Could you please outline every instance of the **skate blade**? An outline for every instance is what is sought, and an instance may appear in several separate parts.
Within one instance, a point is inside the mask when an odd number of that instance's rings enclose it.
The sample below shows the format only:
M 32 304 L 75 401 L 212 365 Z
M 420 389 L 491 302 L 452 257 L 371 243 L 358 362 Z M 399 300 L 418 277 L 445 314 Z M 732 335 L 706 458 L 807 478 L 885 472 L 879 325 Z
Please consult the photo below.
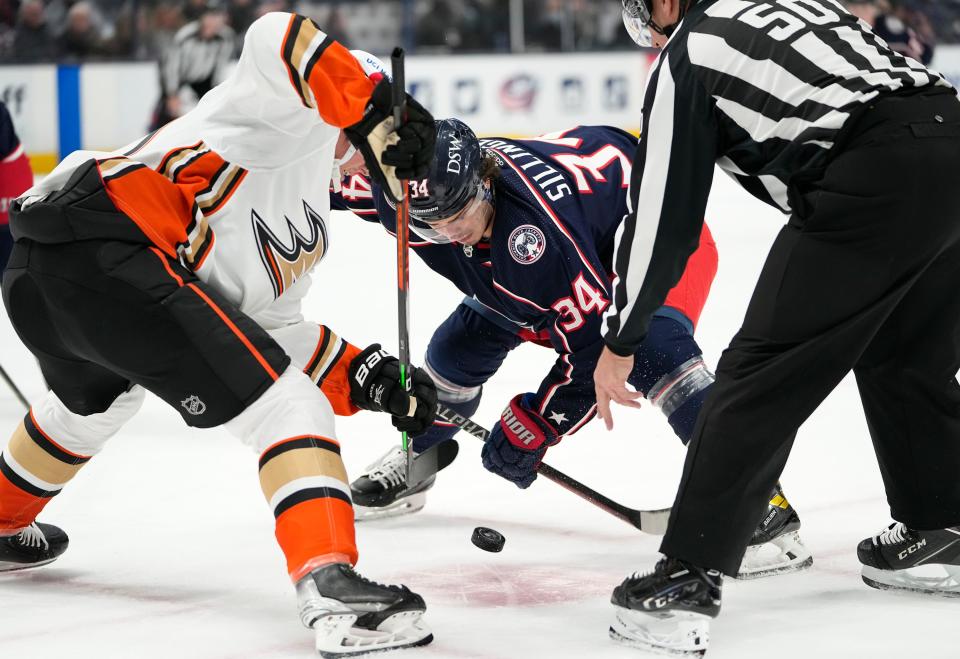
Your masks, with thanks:
M 734 579 L 743 580 L 757 579 L 806 569 L 813 565 L 813 558 L 810 552 L 803 544 L 799 537 L 798 532 L 794 531 L 778 537 L 767 543 L 748 547 L 745 554 L 738 572 Z
M 951 598 L 960 598 L 960 566 L 935 564 L 900 570 L 883 570 L 868 566 L 863 566 L 861 576 L 865 584 L 874 588 L 881 590 L 897 591 Z
M 357 522 L 392 518 L 412 514 L 424 508 L 426 501 L 426 492 L 421 492 L 402 498 L 387 506 L 378 507 L 354 505 L 354 515 Z
M 55 557 L 41 562 L 27 564 L 8 562 L 0 562 L 0 573 L 4 573 L 20 571 L 41 567 L 49 564 L 55 561 L 59 557 Z
M 653 653 L 676 657 L 701 657 L 706 653 L 709 643 L 709 617 L 701 614 L 676 612 L 653 614 L 615 606 L 615 618 L 609 629 L 611 639 L 624 645 Z
M 374 630 L 353 626 L 359 616 L 353 613 L 345 614 L 330 614 L 319 619 L 314 625 L 317 652 L 326 659 L 336 659 L 398 649 L 428 645 L 433 639 L 433 635 L 421 619 L 424 611 L 408 611 L 395 614 L 386 619 Z

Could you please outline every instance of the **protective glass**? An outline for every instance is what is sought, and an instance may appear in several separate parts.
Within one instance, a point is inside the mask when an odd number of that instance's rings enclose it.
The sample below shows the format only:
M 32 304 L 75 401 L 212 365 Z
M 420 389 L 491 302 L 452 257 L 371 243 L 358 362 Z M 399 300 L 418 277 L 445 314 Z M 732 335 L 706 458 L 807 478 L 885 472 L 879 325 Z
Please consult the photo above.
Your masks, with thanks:
M 654 46 L 650 28 L 651 14 L 645 0 L 623 0 L 622 20 L 627 31 L 634 42 L 639 46 L 648 48 Z

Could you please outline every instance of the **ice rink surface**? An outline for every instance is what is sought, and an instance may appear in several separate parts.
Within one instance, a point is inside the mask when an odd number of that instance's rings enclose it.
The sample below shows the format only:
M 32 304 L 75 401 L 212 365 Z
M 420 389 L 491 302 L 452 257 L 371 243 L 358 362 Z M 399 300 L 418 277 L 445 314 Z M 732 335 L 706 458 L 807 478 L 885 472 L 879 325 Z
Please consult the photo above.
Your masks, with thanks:
M 273 520 L 258 486 L 256 455 L 224 432 L 187 430 L 175 412 L 149 397 L 142 411 L 49 505 L 40 520 L 61 525 L 72 537 L 69 551 L 50 567 L 0 577 L 0 656 L 27 659 L 304 659 L 313 656 L 312 634 L 300 626 L 280 552 L 273 539 Z M 425 596 L 434 644 L 397 655 L 406 659 L 623 658 L 648 656 L 609 641 L 610 591 L 631 571 L 649 569 L 658 557 L 658 539 L 640 533 L 543 479 L 524 492 L 482 470 L 478 440 L 461 434 L 461 457 L 440 476 L 424 511 L 411 517 L 358 526 L 361 573 L 375 580 L 405 583 Z M 848 377 L 801 430 L 783 478 L 786 493 L 803 518 L 802 537 L 815 556 L 814 568 L 799 574 L 744 583 L 726 580 L 723 615 L 712 625 L 711 659 L 955 658 L 960 601 L 884 593 L 866 587 L 860 580 L 855 544 L 888 523 L 888 510 L 855 386 Z M 660 508 L 672 503 L 684 451 L 659 413 L 648 406 L 639 411 L 617 409 L 613 434 L 596 421 L 548 452 L 549 463 L 633 508 Z M 378 227 L 337 212 L 331 220 L 331 251 L 317 269 L 305 312 L 362 347 L 375 339 L 396 350 L 394 241 Z M 720 250 L 720 269 L 697 335 L 711 365 L 738 327 L 764 256 L 785 218 L 752 199 L 719 173 L 707 215 Z M 534 389 L 554 359 L 550 350 L 522 345 L 487 387 L 476 419 L 489 427 L 511 395 Z M 461 296 L 414 258 L 412 276 L 412 352 L 421 357 L 433 328 L 452 310 Z M 362 413 L 339 423 L 338 432 L 348 470 L 353 475 L 399 440 L 385 416 Z M 33 398 L 43 394 L 35 366 L 4 318 L 0 323 L 1 363 Z M 501 554 L 484 553 L 470 543 L 471 530 L 479 524 L 496 528 L 507 537 Z M 8 434 L 24 412 L 0 383 L 0 421 Z

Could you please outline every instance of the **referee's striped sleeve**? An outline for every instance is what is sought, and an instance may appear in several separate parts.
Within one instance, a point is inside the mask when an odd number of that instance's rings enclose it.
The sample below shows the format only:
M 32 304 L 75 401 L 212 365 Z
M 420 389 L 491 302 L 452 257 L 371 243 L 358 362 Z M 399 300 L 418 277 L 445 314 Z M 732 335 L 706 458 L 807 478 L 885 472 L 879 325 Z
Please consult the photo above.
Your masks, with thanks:
M 643 130 L 634 162 L 627 213 L 617 233 L 614 266 L 614 303 L 605 314 L 604 342 L 617 355 L 633 355 L 644 340 L 652 313 L 662 305 L 669 291 L 680 279 L 688 258 L 697 248 L 717 152 L 717 123 L 712 101 L 695 79 L 678 79 L 669 54 L 664 52 L 650 78 L 644 104 Z

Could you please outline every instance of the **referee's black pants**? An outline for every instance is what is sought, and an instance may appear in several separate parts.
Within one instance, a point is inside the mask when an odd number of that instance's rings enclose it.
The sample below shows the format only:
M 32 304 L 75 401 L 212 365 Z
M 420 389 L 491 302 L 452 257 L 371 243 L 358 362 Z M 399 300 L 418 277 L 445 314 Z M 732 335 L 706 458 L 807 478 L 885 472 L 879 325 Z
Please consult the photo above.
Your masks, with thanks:
M 716 382 L 699 416 L 662 550 L 664 554 L 735 575 L 752 533 L 788 457 L 797 429 L 850 370 L 854 371 L 894 519 L 918 530 L 960 525 L 960 386 L 955 378 L 960 366 L 960 103 L 953 94 L 883 97 L 845 132 L 845 142 L 820 179 L 799 197 L 798 209 L 776 239 L 761 274 L 741 328 L 719 361 Z

